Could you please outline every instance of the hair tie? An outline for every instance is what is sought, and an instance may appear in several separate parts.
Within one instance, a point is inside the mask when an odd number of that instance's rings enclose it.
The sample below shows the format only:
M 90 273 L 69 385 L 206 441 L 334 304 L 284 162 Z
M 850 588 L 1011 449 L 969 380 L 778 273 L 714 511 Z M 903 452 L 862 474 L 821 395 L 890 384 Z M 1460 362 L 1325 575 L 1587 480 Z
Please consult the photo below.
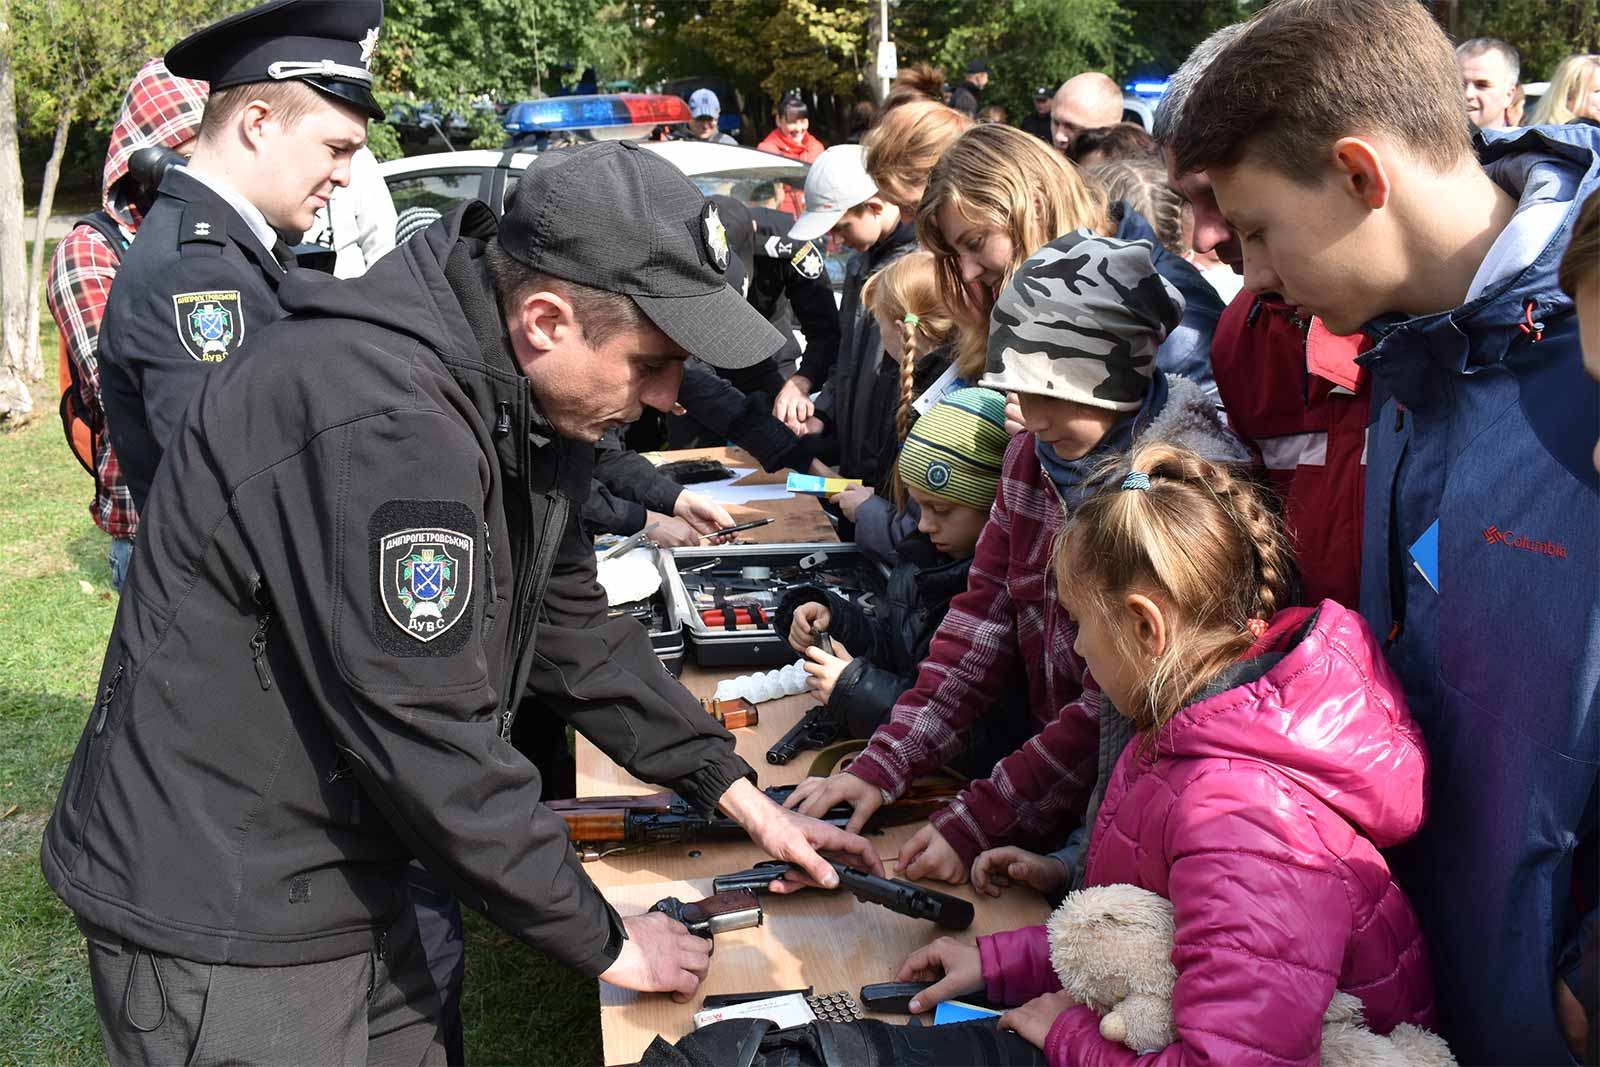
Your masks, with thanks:
M 1151 485 L 1151 480 L 1147 473 L 1140 471 L 1132 471 L 1122 481 L 1120 488 L 1125 491 L 1130 490 L 1147 491 Z
M 1253 618 L 1246 621 L 1246 625 L 1248 630 L 1255 639 L 1259 640 L 1268 632 L 1269 625 L 1267 621 L 1259 618 Z
M 916 327 L 920 322 L 919 316 L 914 313 L 907 312 L 902 319 L 902 324 L 912 327 Z

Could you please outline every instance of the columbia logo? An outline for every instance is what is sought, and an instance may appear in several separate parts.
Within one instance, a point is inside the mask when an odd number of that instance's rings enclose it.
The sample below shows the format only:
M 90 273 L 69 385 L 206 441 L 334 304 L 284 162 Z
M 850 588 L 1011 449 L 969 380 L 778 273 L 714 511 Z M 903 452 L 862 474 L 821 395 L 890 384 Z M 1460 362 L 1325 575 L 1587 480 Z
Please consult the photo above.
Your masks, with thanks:
M 1503 530 L 1494 525 L 1490 525 L 1482 532 L 1487 545 L 1501 545 L 1564 560 L 1569 555 L 1565 546 L 1553 541 L 1535 539 Z

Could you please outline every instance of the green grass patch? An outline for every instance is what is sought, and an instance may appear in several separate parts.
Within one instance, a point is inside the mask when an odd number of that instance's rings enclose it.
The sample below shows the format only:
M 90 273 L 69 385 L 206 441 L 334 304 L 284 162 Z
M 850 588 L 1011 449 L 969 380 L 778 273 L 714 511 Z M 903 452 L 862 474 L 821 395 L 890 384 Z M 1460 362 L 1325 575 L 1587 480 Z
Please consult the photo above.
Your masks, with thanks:
M 88 713 L 116 606 L 106 559 L 108 540 L 89 518 L 94 485 L 66 448 L 56 413 L 55 331 L 46 313 L 40 330 L 47 375 L 34 391 L 35 413 L 26 424 L 0 429 L 0 663 L 0 814 L 0 857 L 0 1063 L 103 1064 L 83 941 L 70 914 L 47 887 L 38 866 L 39 839 Z M 476 914 L 467 915 L 468 956 L 463 1008 L 468 1061 L 475 1064 L 572 1064 L 601 1062 L 596 984 L 532 952 Z

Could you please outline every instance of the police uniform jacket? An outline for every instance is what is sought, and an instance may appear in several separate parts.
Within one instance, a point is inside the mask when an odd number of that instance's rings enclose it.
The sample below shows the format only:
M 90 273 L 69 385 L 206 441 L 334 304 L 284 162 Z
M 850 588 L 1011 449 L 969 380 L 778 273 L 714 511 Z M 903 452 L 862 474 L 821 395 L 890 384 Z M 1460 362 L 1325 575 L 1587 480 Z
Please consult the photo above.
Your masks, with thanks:
M 203 383 L 158 475 L 91 712 L 44 838 L 46 879 L 73 911 L 147 948 L 204 962 L 279 966 L 361 953 L 406 902 L 403 867 L 414 854 L 509 933 L 590 976 L 606 970 L 621 948 L 621 924 L 574 859 L 562 820 L 540 804 L 538 771 L 507 742 L 524 690 L 534 713 L 561 715 L 633 774 L 671 786 L 706 811 L 739 776 L 754 776 L 722 730 L 667 673 L 632 620 L 607 621 L 592 554 L 575 523 L 591 475 L 593 447 L 554 437 L 513 357 L 481 252 L 496 223 L 483 204 L 467 203 L 358 279 L 336 284 L 296 271 L 282 289 L 291 316 L 257 335 L 273 358 L 231 361 Z
M 277 292 L 285 271 L 269 248 L 263 246 L 243 218 L 211 187 L 178 168 L 168 176 L 125 257 L 109 297 L 98 348 L 102 397 L 112 441 L 136 506 L 142 511 L 164 449 L 181 423 L 189 401 L 206 373 L 235 354 L 246 339 L 283 315 Z

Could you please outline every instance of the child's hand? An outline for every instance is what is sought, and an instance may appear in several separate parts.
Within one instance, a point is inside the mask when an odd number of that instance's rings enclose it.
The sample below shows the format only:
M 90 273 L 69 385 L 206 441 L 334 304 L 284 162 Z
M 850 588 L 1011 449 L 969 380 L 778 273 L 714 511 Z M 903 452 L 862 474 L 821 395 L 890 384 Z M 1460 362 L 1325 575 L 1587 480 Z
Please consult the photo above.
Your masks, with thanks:
M 1014 436 L 1024 431 L 1023 417 L 1021 412 L 1019 396 L 1015 393 L 1007 393 L 1005 409 L 1005 429 L 1008 435 Z
M 919 1014 L 946 1000 L 982 991 L 985 987 L 980 952 L 975 944 L 967 944 L 946 935 L 914 953 L 905 960 L 896 976 L 898 982 L 919 982 L 934 981 L 933 985 L 914 996 L 909 1005 L 912 1014 Z
M 900 851 L 898 866 L 902 877 L 911 880 L 931 879 L 959 885 L 967 881 L 967 868 L 954 849 L 943 837 L 933 825 L 925 825 Z
M 984 851 L 974 862 L 971 872 L 972 885 L 979 891 L 992 897 L 999 897 L 1002 889 L 1017 884 L 1025 885 L 1047 896 L 1053 896 L 1066 888 L 1067 873 L 1063 864 L 1053 856 L 1042 855 L 1014 846 L 1004 846 Z
M 1042 1051 L 1045 1046 L 1050 1031 L 1059 1015 L 1080 1003 L 1072 995 L 1064 991 L 1042 995 L 1000 1017 L 997 1026 L 1003 1030 L 1011 1030 Z
M 785 801 L 784 808 L 798 808 L 801 814 L 821 819 L 831 807 L 847 802 L 853 809 L 853 814 L 845 828 L 851 833 L 858 833 L 875 812 L 886 803 L 882 790 L 854 774 L 843 772 L 827 778 L 810 777 L 800 783 Z
M 797 607 L 793 614 L 788 640 L 792 648 L 802 651 L 815 643 L 816 632 L 828 629 L 832 614 L 826 605 L 816 602 L 808 602 Z
M 833 689 L 844 669 L 853 658 L 841 641 L 834 639 L 833 644 L 836 655 L 830 655 L 815 644 L 805 649 L 804 669 L 808 674 L 807 687 L 818 700 L 825 704 L 830 700 Z
M 864 487 L 851 487 L 835 495 L 830 499 L 839 509 L 846 519 L 854 522 L 861 506 L 874 495 L 874 490 Z

